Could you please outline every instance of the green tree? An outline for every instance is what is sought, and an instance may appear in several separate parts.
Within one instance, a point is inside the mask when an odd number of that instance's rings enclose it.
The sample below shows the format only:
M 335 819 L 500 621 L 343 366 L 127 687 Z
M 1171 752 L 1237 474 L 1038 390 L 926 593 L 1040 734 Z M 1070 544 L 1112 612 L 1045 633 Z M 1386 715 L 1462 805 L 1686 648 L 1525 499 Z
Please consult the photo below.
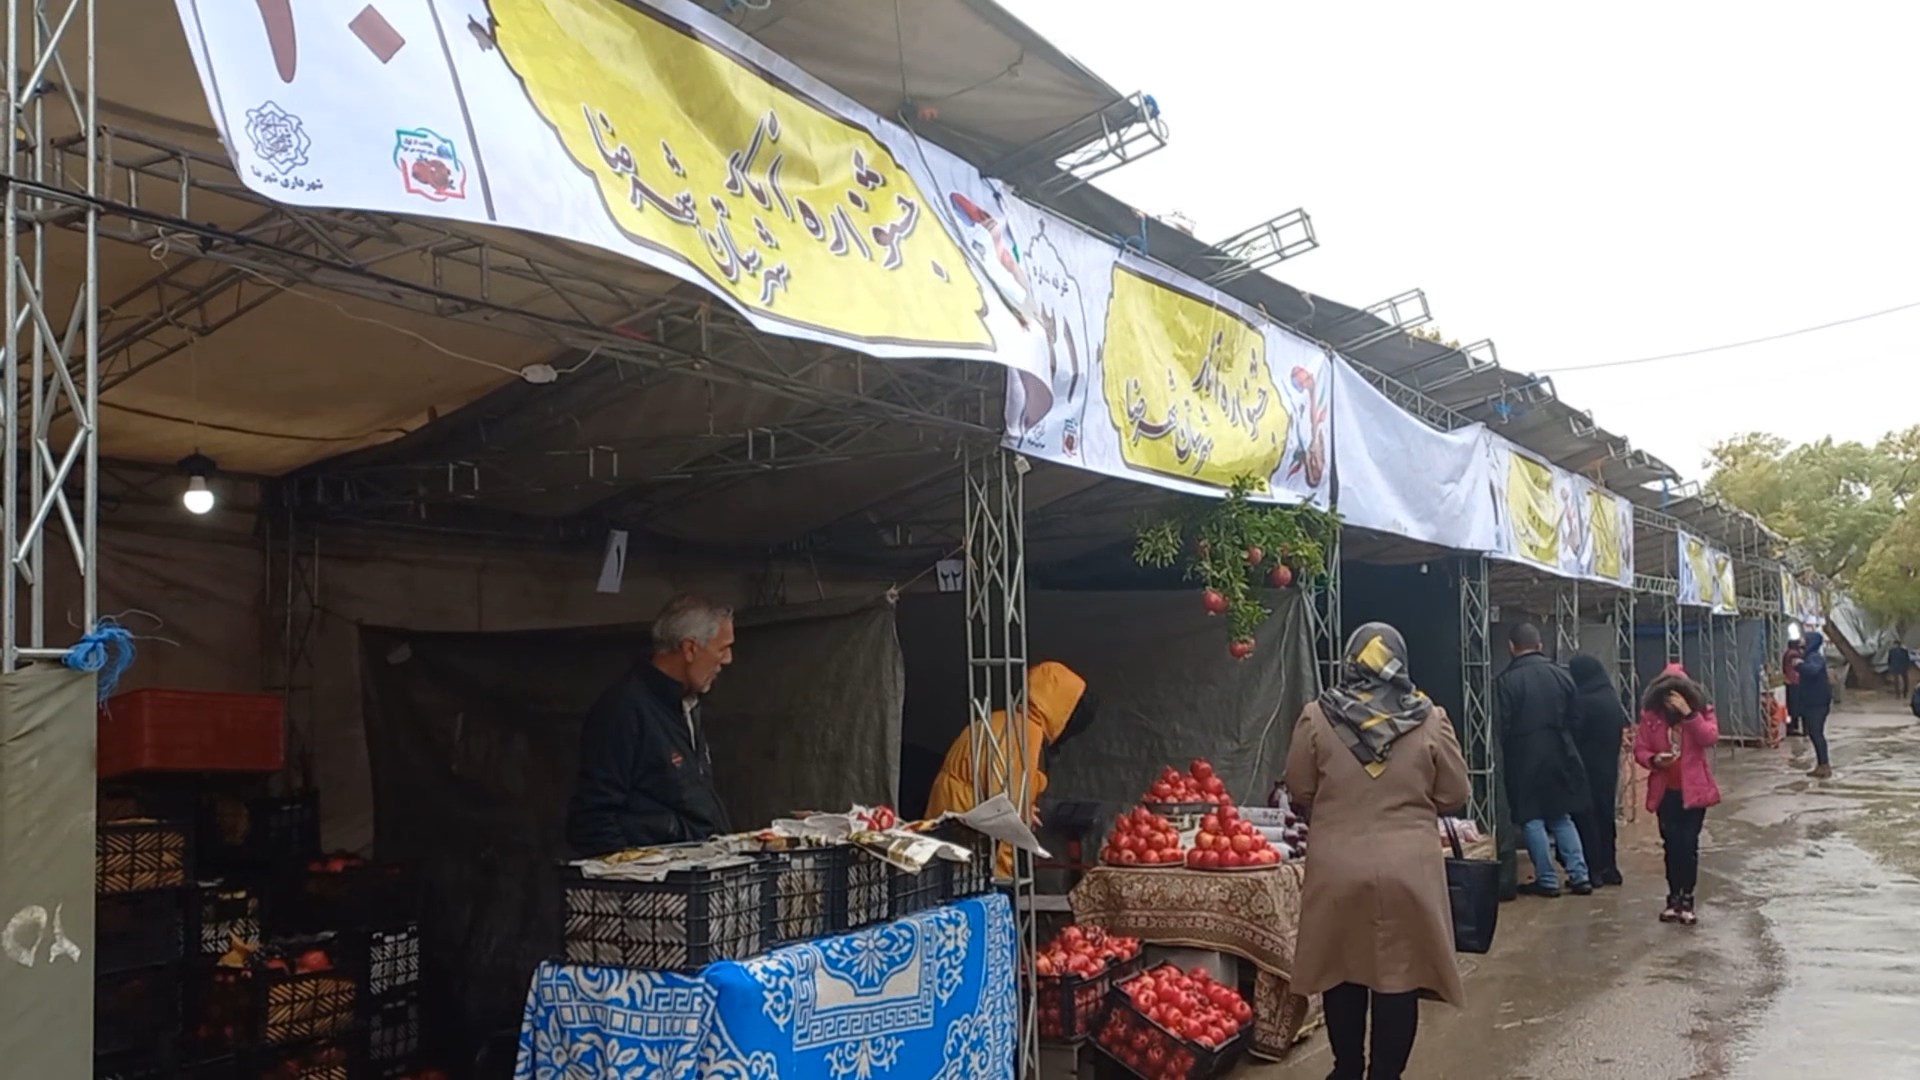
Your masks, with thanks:
M 1920 426 L 1886 436 L 1874 445 L 1826 440 L 1795 446 L 1775 435 L 1748 433 L 1718 444 L 1711 453 L 1708 491 L 1760 518 L 1795 545 L 1819 572 L 1849 587 L 1857 600 L 1880 615 L 1902 619 L 1920 615 L 1920 583 L 1913 577 L 1920 558 L 1920 506 Z

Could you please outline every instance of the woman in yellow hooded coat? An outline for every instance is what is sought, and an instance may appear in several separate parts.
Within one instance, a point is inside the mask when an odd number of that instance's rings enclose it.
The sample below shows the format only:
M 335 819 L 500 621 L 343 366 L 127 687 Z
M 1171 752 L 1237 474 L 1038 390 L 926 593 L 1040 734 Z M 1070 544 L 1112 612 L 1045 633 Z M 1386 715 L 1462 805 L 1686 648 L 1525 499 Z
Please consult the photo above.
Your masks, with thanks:
M 1025 820 L 1034 823 L 1034 806 L 1048 782 L 1043 765 L 1043 750 L 1060 744 L 1070 726 L 1076 734 L 1089 725 L 1093 697 L 1087 693 L 1085 680 L 1060 662 L 1046 661 L 1034 666 L 1028 674 L 1025 744 L 1026 771 L 1025 804 L 1021 808 Z M 1008 792 L 1005 777 L 993 759 L 993 746 L 1004 747 L 1003 753 L 1014 753 L 1014 736 L 1005 710 L 995 710 L 989 721 L 993 742 L 982 741 L 981 753 L 988 773 L 982 796 L 976 797 L 974 744 L 971 731 L 963 732 L 951 746 L 932 785 L 927 811 L 928 818 L 970 810 L 984 799 L 1003 792 L 1018 803 L 1018 791 Z M 1002 878 L 1013 875 L 1013 850 L 1002 844 L 997 857 L 997 872 Z

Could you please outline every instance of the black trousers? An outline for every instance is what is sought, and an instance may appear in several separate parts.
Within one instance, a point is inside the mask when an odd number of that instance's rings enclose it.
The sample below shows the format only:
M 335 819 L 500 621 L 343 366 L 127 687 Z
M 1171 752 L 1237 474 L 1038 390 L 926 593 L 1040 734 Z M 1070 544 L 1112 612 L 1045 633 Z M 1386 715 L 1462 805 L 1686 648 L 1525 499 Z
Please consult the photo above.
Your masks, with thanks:
M 1586 811 L 1574 815 L 1591 878 L 1597 884 L 1604 875 L 1618 873 L 1616 824 L 1619 777 L 1620 746 L 1617 735 L 1607 740 L 1591 740 L 1578 746 L 1585 770 L 1591 804 Z
M 1693 894 L 1697 885 L 1700 858 L 1699 847 L 1706 812 L 1706 808 L 1686 809 L 1680 791 L 1670 789 L 1664 794 L 1657 813 L 1659 827 L 1665 851 L 1665 867 L 1670 896 L 1684 896 Z
M 1829 746 L 1826 731 L 1827 722 L 1831 705 L 1818 706 L 1803 706 L 1803 723 L 1805 731 L 1815 750 L 1817 765 L 1830 765 Z
M 1329 1080 L 1402 1080 L 1417 1035 L 1419 1002 L 1418 991 L 1394 994 L 1377 993 L 1362 985 L 1344 983 L 1323 993 L 1323 1005 L 1329 1039 L 1336 1066 Z M 1372 1023 L 1370 1045 L 1368 1025 L 1370 1011 Z

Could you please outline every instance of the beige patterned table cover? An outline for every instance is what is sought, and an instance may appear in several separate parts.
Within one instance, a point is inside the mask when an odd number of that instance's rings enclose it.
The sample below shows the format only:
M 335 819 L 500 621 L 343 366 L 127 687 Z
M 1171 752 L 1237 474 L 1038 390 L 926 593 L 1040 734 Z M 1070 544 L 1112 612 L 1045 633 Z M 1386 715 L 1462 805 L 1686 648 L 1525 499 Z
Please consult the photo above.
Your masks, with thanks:
M 1214 872 L 1179 869 L 1148 870 L 1099 867 L 1090 870 L 1069 897 L 1076 921 L 1164 946 L 1208 949 L 1242 957 L 1257 966 L 1253 1052 L 1270 1057 L 1282 1056 L 1306 1029 L 1313 1009 L 1308 999 L 1290 992 L 1289 983 L 1300 913 L 1304 866 L 1296 863 L 1256 872 Z

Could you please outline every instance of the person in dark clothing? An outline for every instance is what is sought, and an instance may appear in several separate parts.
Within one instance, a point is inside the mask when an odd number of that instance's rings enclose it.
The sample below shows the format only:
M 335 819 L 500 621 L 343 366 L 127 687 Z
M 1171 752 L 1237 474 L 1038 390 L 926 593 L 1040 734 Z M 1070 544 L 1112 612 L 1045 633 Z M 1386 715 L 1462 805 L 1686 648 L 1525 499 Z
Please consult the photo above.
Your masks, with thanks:
M 1782 668 L 1788 717 L 1786 736 L 1805 736 L 1799 697 L 1800 665 L 1804 657 L 1804 645 L 1800 640 L 1791 640 L 1783 651 Z
M 1818 631 L 1810 631 L 1804 637 L 1804 655 L 1799 664 L 1799 697 L 1805 731 L 1815 750 L 1816 766 L 1808 775 L 1818 779 L 1829 778 L 1832 774 L 1826 726 L 1833 699 L 1829 671 L 1823 648 L 1824 638 Z
M 669 602 L 652 624 L 652 654 L 605 691 L 586 716 L 582 729 L 579 771 L 567 818 L 567 841 L 579 857 L 595 857 L 638 847 L 704 840 L 730 831 L 727 814 L 714 782 L 709 743 L 702 722 L 699 698 L 710 690 L 721 669 L 731 663 L 734 629 L 731 611 L 696 597 L 680 596 Z
M 1504 754 L 1503 771 L 1512 819 L 1519 824 L 1536 874 L 1535 882 L 1520 891 L 1544 897 L 1560 896 L 1559 878 L 1551 855 L 1556 846 L 1576 895 L 1591 894 L 1592 886 L 1580 837 L 1571 815 L 1589 807 L 1585 770 L 1574 742 L 1577 691 L 1571 675 L 1542 654 L 1541 632 L 1533 623 L 1521 623 L 1510 632 L 1508 645 L 1513 660 L 1494 682 L 1495 728 Z
M 1599 886 L 1620 886 L 1624 881 L 1617 862 L 1616 827 L 1620 752 L 1630 718 L 1602 660 L 1580 653 L 1569 660 L 1569 671 L 1577 689 L 1575 743 L 1583 764 L 1590 803 L 1586 811 L 1573 814 L 1592 882 Z
M 1899 694 L 1904 697 L 1910 693 L 1910 674 L 1914 666 L 1914 659 L 1910 650 L 1905 647 L 1901 641 L 1896 639 L 1889 651 L 1888 662 L 1888 673 L 1897 680 Z

